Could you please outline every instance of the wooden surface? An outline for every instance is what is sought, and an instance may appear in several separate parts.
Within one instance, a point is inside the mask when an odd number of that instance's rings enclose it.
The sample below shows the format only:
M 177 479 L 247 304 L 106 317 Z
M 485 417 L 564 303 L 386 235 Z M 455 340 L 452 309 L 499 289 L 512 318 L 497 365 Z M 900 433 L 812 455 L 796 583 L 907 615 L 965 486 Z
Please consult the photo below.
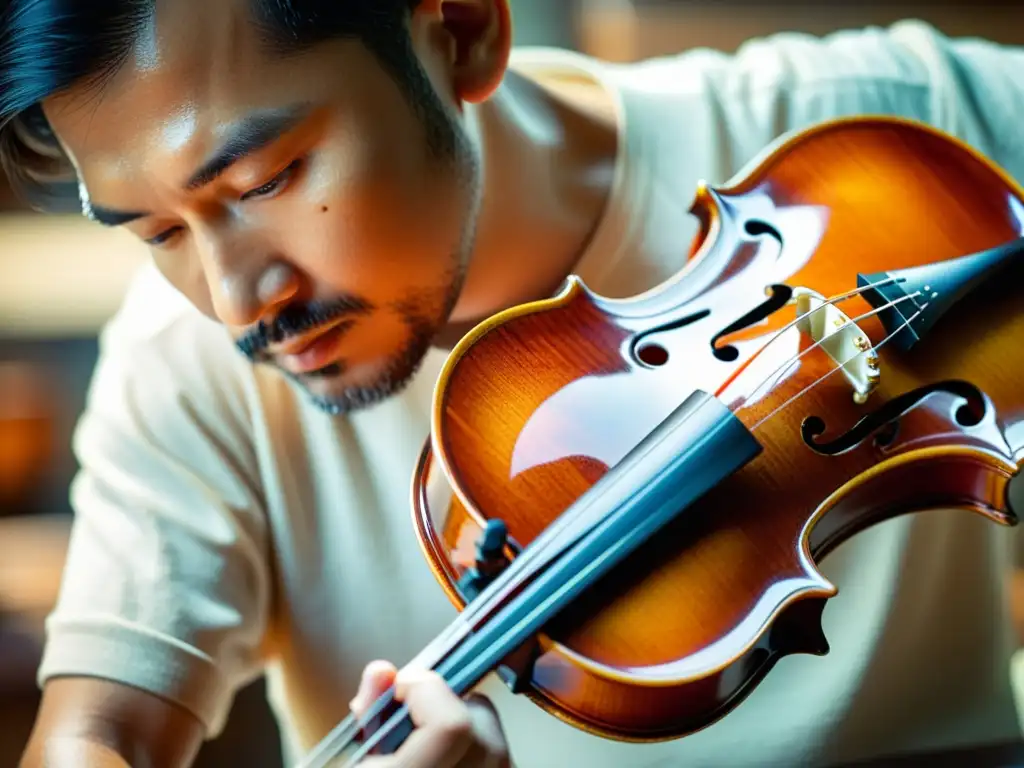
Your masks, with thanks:
M 0 519 L 0 546 L 4 553 L 0 561 L 0 615 L 18 616 L 20 626 L 27 630 L 41 633 L 42 622 L 56 600 L 70 529 L 70 519 L 65 515 L 53 516 L 40 515 L 31 517 Z
M 120 304 L 130 280 L 147 256 L 141 242 L 125 231 L 107 230 L 80 217 L 42 217 L 34 215 L 0 215 L 0 335 L 22 339 L 94 336 Z

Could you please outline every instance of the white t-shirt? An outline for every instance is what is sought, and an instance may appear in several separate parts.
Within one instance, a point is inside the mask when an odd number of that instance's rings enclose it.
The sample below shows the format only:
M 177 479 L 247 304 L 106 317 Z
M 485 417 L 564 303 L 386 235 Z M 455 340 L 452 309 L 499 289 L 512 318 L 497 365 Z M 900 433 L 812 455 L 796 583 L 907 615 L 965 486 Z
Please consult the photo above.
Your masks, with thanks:
M 239 356 L 223 329 L 198 315 L 150 269 L 145 269 L 102 338 L 101 357 L 75 443 L 83 468 L 72 489 L 76 516 L 61 599 L 48 623 L 48 642 L 39 676 L 86 674 L 122 681 L 180 702 L 217 735 L 239 688 L 266 671 L 272 704 L 280 720 L 290 761 L 307 751 L 346 714 L 362 668 L 374 658 L 406 662 L 452 619 L 455 612 L 428 569 L 411 528 L 408 487 L 426 433 L 433 384 L 444 355 L 435 351 L 409 390 L 379 407 L 347 417 L 326 417 L 273 371 L 252 368 Z M 862 533 L 828 558 L 821 570 L 841 591 L 827 606 L 823 625 L 832 648 L 827 657 L 786 657 L 739 708 L 717 724 L 681 741 L 644 745 L 604 741 L 563 724 L 489 678 L 482 687 L 498 705 L 518 768 L 701 766 L 720 768 L 818 765 L 883 753 L 1016 737 L 1019 729 L 1008 677 L 1012 638 L 1003 594 L 1015 533 L 960 511 L 902 518 Z M 698 180 L 723 183 L 781 133 L 840 115 L 882 113 L 921 119 L 970 142 L 1024 181 L 1024 51 L 975 41 L 951 42 L 920 23 L 813 38 L 790 34 L 750 43 L 734 56 L 701 50 L 638 64 L 605 65 L 579 55 L 549 50 L 519 50 L 512 66 L 536 79 L 597 77 L 618 99 L 622 144 L 611 205 L 577 272 L 597 292 L 624 297 L 658 284 L 682 267 L 697 225 L 687 214 Z

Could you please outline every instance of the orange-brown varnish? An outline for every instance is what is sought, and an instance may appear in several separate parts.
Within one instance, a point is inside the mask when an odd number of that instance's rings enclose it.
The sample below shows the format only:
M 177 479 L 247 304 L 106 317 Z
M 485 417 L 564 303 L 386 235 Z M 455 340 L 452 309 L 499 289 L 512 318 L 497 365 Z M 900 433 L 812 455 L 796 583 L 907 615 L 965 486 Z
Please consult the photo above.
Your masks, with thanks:
M 716 344 L 736 346 L 737 358 L 714 354 L 711 338 L 764 300 L 769 285 L 810 288 L 828 298 L 857 288 L 857 275 L 914 266 L 970 254 L 1015 239 L 1024 227 L 1024 194 L 1005 174 L 966 146 L 931 129 L 892 118 L 834 121 L 783 141 L 726 188 L 699 188 L 692 212 L 703 222 L 693 257 L 680 275 L 653 292 L 622 302 L 596 296 L 574 278 L 558 297 L 504 312 L 473 331 L 454 351 L 438 385 L 433 430 L 413 486 L 415 522 L 427 559 L 455 605 L 464 606 L 453 584 L 471 560 L 482 521 L 502 517 L 517 543 L 527 545 L 696 388 L 719 395 L 751 429 L 795 393 L 836 367 L 820 348 L 802 356 L 782 385 L 754 400 L 750 385 L 811 345 L 793 328 L 765 347 L 795 316 L 792 305 Z M 765 452 L 696 505 L 561 616 L 543 634 L 528 693 L 540 706 L 581 728 L 625 741 L 676 737 L 705 726 L 735 707 L 784 654 L 827 652 L 820 612 L 836 590 L 814 567 L 828 551 L 867 526 L 898 514 L 955 506 L 1012 524 L 1005 489 L 1024 459 L 1024 305 L 1018 284 L 1004 279 L 958 302 L 919 344 L 906 352 L 887 345 L 878 352 L 881 380 L 866 404 L 857 404 L 843 375 L 834 375 L 754 430 Z M 824 419 L 829 440 L 903 393 L 944 380 L 969 382 L 988 398 L 986 419 L 971 427 L 957 422 L 957 396 L 941 391 L 924 398 L 899 420 L 896 434 L 872 435 L 839 456 L 821 455 L 806 444 L 800 427 L 809 416 Z M 647 337 L 657 355 L 645 366 L 628 352 L 639 333 L 688 316 L 701 318 Z M 859 323 L 875 345 L 887 335 L 876 315 Z M 840 304 L 850 318 L 872 310 L 861 297 Z M 777 240 L 743 226 L 749 220 L 767 222 L 783 237 Z M 440 485 L 456 493 L 431 498 L 427 488 Z

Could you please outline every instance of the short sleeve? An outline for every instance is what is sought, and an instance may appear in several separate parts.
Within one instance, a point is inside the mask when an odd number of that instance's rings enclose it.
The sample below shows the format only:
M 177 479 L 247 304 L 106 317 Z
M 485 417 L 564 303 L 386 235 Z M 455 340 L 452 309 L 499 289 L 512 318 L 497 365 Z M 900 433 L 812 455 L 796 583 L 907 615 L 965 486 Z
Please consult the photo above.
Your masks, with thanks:
M 58 603 L 47 621 L 47 637 L 38 682 L 58 676 L 92 676 L 120 682 L 176 702 L 199 717 L 211 738 L 222 729 L 235 692 L 259 673 L 268 609 L 267 530 L 251 442 L 245 381 L 231 357 L 238 355 L 217 327 L 179 318 L 142 333 L 136 329 L 147 321 L 141 311 L 124 310 L 102 337 L 99 360 L 74 438 L 74 450 L 81 467 L 70 492 L 75 519 Z

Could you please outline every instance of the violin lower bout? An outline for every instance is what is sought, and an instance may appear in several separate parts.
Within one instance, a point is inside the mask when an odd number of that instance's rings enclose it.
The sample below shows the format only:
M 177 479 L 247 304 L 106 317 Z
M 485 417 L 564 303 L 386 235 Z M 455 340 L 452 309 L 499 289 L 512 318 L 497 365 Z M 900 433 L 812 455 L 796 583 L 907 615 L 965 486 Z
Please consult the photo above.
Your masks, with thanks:
M 643 670 L 610 670 L 591 667 L 566 646 L 545 636 L 540 642 L 544 647 L 529 670 L 531 687 L 523 691 L 548 712 L 585 731 L 622 741 L 657 741 L 685 736 L 709 726 L 732 711 L 753 692 L 780 659 L 793 654 L 826 655 L 830 647 L 819 625 L 826 598 L 810 597 L 798 600 L 786 608 L 763 632 L 756 635 L 750 648 L 720 667 L 688 680 L 663 680 L 646 676 Z
M 706 728 L 741 705 L 782 658 L 796 654 L 826 656 L 830 650 L 820 622 L 828 600 L 839 592 L 813 565 L 845 541 L 877 523 L 909 513 L 939 514 L 971 512 L 1006 526 L 1017 521 L 1004 505 L 1013 467 L 993 455 L 969 446 L 958 450 L 923 449 L 887 458 L 865 445 L 860 450 L 883 460 L 827 502 L 811 505 L 796 488 L 788 504 L 765 505 L 767 462 L 756 460 L 697 504 L 693 515 L 683 514 L 556 617 L 532 643 L 514 654 L 505 681 L 550 714 L 586 732 L 621 741 L 644 742 L 676 739 Z M 426 446 L 419 465 L 413 506 L 417 533 L 433 573 L 455 606 L 462 611 L 468 602 L 456 585 L 473 562 L 475 544 L 483 529 L 478 518 L 453 498 L 442 504 L 428 496 L 444 483 Z
M 674 522 L 561 613 L 529 646 L 519 649 L 499 673 L 511 687 L 553 715 L 582 730 L 620 741 L 655 741 L 676 738 L 704 728 L 734 709 L 784 656 L 795 654 L 826 655 L 829 646 L 820 626 L 826 600 L 837 592 L 791 547 L 787 558 L 768 557 L 740 527 L 710 525 L 706 515 L 702 522 L 684 518 Z M 468 601 L 457 584 L 473 562 L 474 547 L 483 529 L 456 499 L 445 500 L 443 516 L 436 501 L 431 507 L 426 490 L 444 481 L 422 479 L 414 506 L 417 532 L 435 576 L 457 608 L 464 609 Z M 417 476 L 424 478 L 434 469 L 432 455 L 425 448 Z M 682 539 L 700 539 L 700 546 L 679 549 Z

